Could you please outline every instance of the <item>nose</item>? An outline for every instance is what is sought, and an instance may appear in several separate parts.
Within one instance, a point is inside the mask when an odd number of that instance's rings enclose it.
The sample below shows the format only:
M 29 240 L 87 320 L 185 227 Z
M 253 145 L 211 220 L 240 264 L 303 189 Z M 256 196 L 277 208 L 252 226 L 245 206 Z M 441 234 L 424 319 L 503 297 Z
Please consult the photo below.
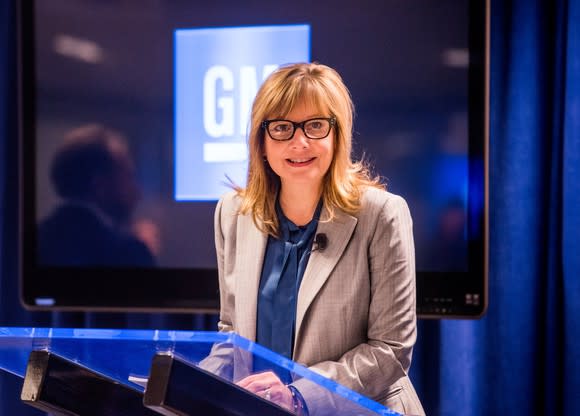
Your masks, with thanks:
M 291 146 L 294 148 L 299 148 L 297 147 L 305 148 L 309 146 L 309 140 L 305 135 L 303 130 L 302 127 L 298 127 L 295 131 L 293 136 L 291 140 Z

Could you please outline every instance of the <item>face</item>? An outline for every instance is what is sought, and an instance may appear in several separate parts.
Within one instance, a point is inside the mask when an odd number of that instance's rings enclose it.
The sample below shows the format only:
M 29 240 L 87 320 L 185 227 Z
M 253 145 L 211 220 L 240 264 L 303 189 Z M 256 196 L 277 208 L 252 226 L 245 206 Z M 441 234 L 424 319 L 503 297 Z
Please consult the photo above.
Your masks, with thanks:
M 107 174 L 100 177 L 99 198 L 100 207 L 115 221 L 119 223 L 123 223 L 128 221 L 135 208 L 140 197 L 140 191 L 136 179 L 132 160 L 124 153 L 115 154 L 117 164 L 115 169 Z
M 289 141 L 274 141 L 265 131 L 265 155 L 272 170 L 280 177 L 282 187 L 299 185 L 319 189 L 323 179 L 331 164 L 334 150 L 334 126 L 327 137 L 322 139 L 308 139 L 301 128 L 296 128 L 294 135 Z M 322 113 L 312 106 L 303 102 L 295 106 L 291 112 L 284 118 L 294 122 L 299 122 L 318 117 L 327 117 L 331 115 Z

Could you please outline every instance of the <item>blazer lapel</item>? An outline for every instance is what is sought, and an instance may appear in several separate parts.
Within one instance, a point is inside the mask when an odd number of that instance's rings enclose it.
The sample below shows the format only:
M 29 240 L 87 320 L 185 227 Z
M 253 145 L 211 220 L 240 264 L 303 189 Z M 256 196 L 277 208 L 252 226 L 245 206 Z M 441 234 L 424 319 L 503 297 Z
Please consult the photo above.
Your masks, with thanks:
M 357 218 L 341 212 L 337 212 L 335 218 L 331 221 L 325 221 L 328 217 L 328 213 L 325 208 L 316 232 L 326 234 L 328 243 L 326 248 L 322 251 L 316 251 L 312 252 L 307 265 L 299 291 L 297 303 L 296 328 L 296 334 L 294 342 L 294 350 L 296 351 L 297 340 L 299 339 L 301 325 L 304 317 L 309 307 L 330 275 L 336 264 L 341 257 L 351 237 L 357 223 Z
M 238 273 L 236 277 L 235 290 L 236 295 L 235 306 L 236 311 L 235 318 L 237 322 L 237 331 L 240 335 L 253 341 L 256 337 L 257 305 L 257 300 L 262 266 L 268 236 L 257 229 L 252 220 L 251 216 L 246 215 L 239 217 L 237 228 L 237 236 L 236 259 L 239 264 L 236 264 L 236 269 Z

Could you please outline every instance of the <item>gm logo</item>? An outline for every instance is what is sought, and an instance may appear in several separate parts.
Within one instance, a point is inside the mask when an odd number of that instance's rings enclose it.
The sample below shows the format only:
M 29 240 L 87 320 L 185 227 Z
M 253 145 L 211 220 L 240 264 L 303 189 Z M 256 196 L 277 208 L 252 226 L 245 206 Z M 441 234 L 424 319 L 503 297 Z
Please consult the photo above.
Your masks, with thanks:
M 252 103 L 259 87 L 265 78 L 283 63 L 308 62 L 310 58 L 310 29 L 308 25 L 284 25 L 275 26 L 199 29 L 178 29 L 175 33 L 175 200 L 216 200 L 229 189 L 226 184 L 228 176 L 238 185 L 245 186 L 247 171 L 247 134 Z

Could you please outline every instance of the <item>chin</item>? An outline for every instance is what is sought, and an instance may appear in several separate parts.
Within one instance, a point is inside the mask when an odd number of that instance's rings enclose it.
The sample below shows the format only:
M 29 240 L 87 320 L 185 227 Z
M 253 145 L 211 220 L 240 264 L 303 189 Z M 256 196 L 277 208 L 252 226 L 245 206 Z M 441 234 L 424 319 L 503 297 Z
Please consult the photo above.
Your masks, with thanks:
M 305 187 L 319 186 L 323 183 L 323 178 L 318 176 L 291 175 L 290 175 L 284 180 L 283 178 L 282 183 L 289 183 L 306 186 Z

